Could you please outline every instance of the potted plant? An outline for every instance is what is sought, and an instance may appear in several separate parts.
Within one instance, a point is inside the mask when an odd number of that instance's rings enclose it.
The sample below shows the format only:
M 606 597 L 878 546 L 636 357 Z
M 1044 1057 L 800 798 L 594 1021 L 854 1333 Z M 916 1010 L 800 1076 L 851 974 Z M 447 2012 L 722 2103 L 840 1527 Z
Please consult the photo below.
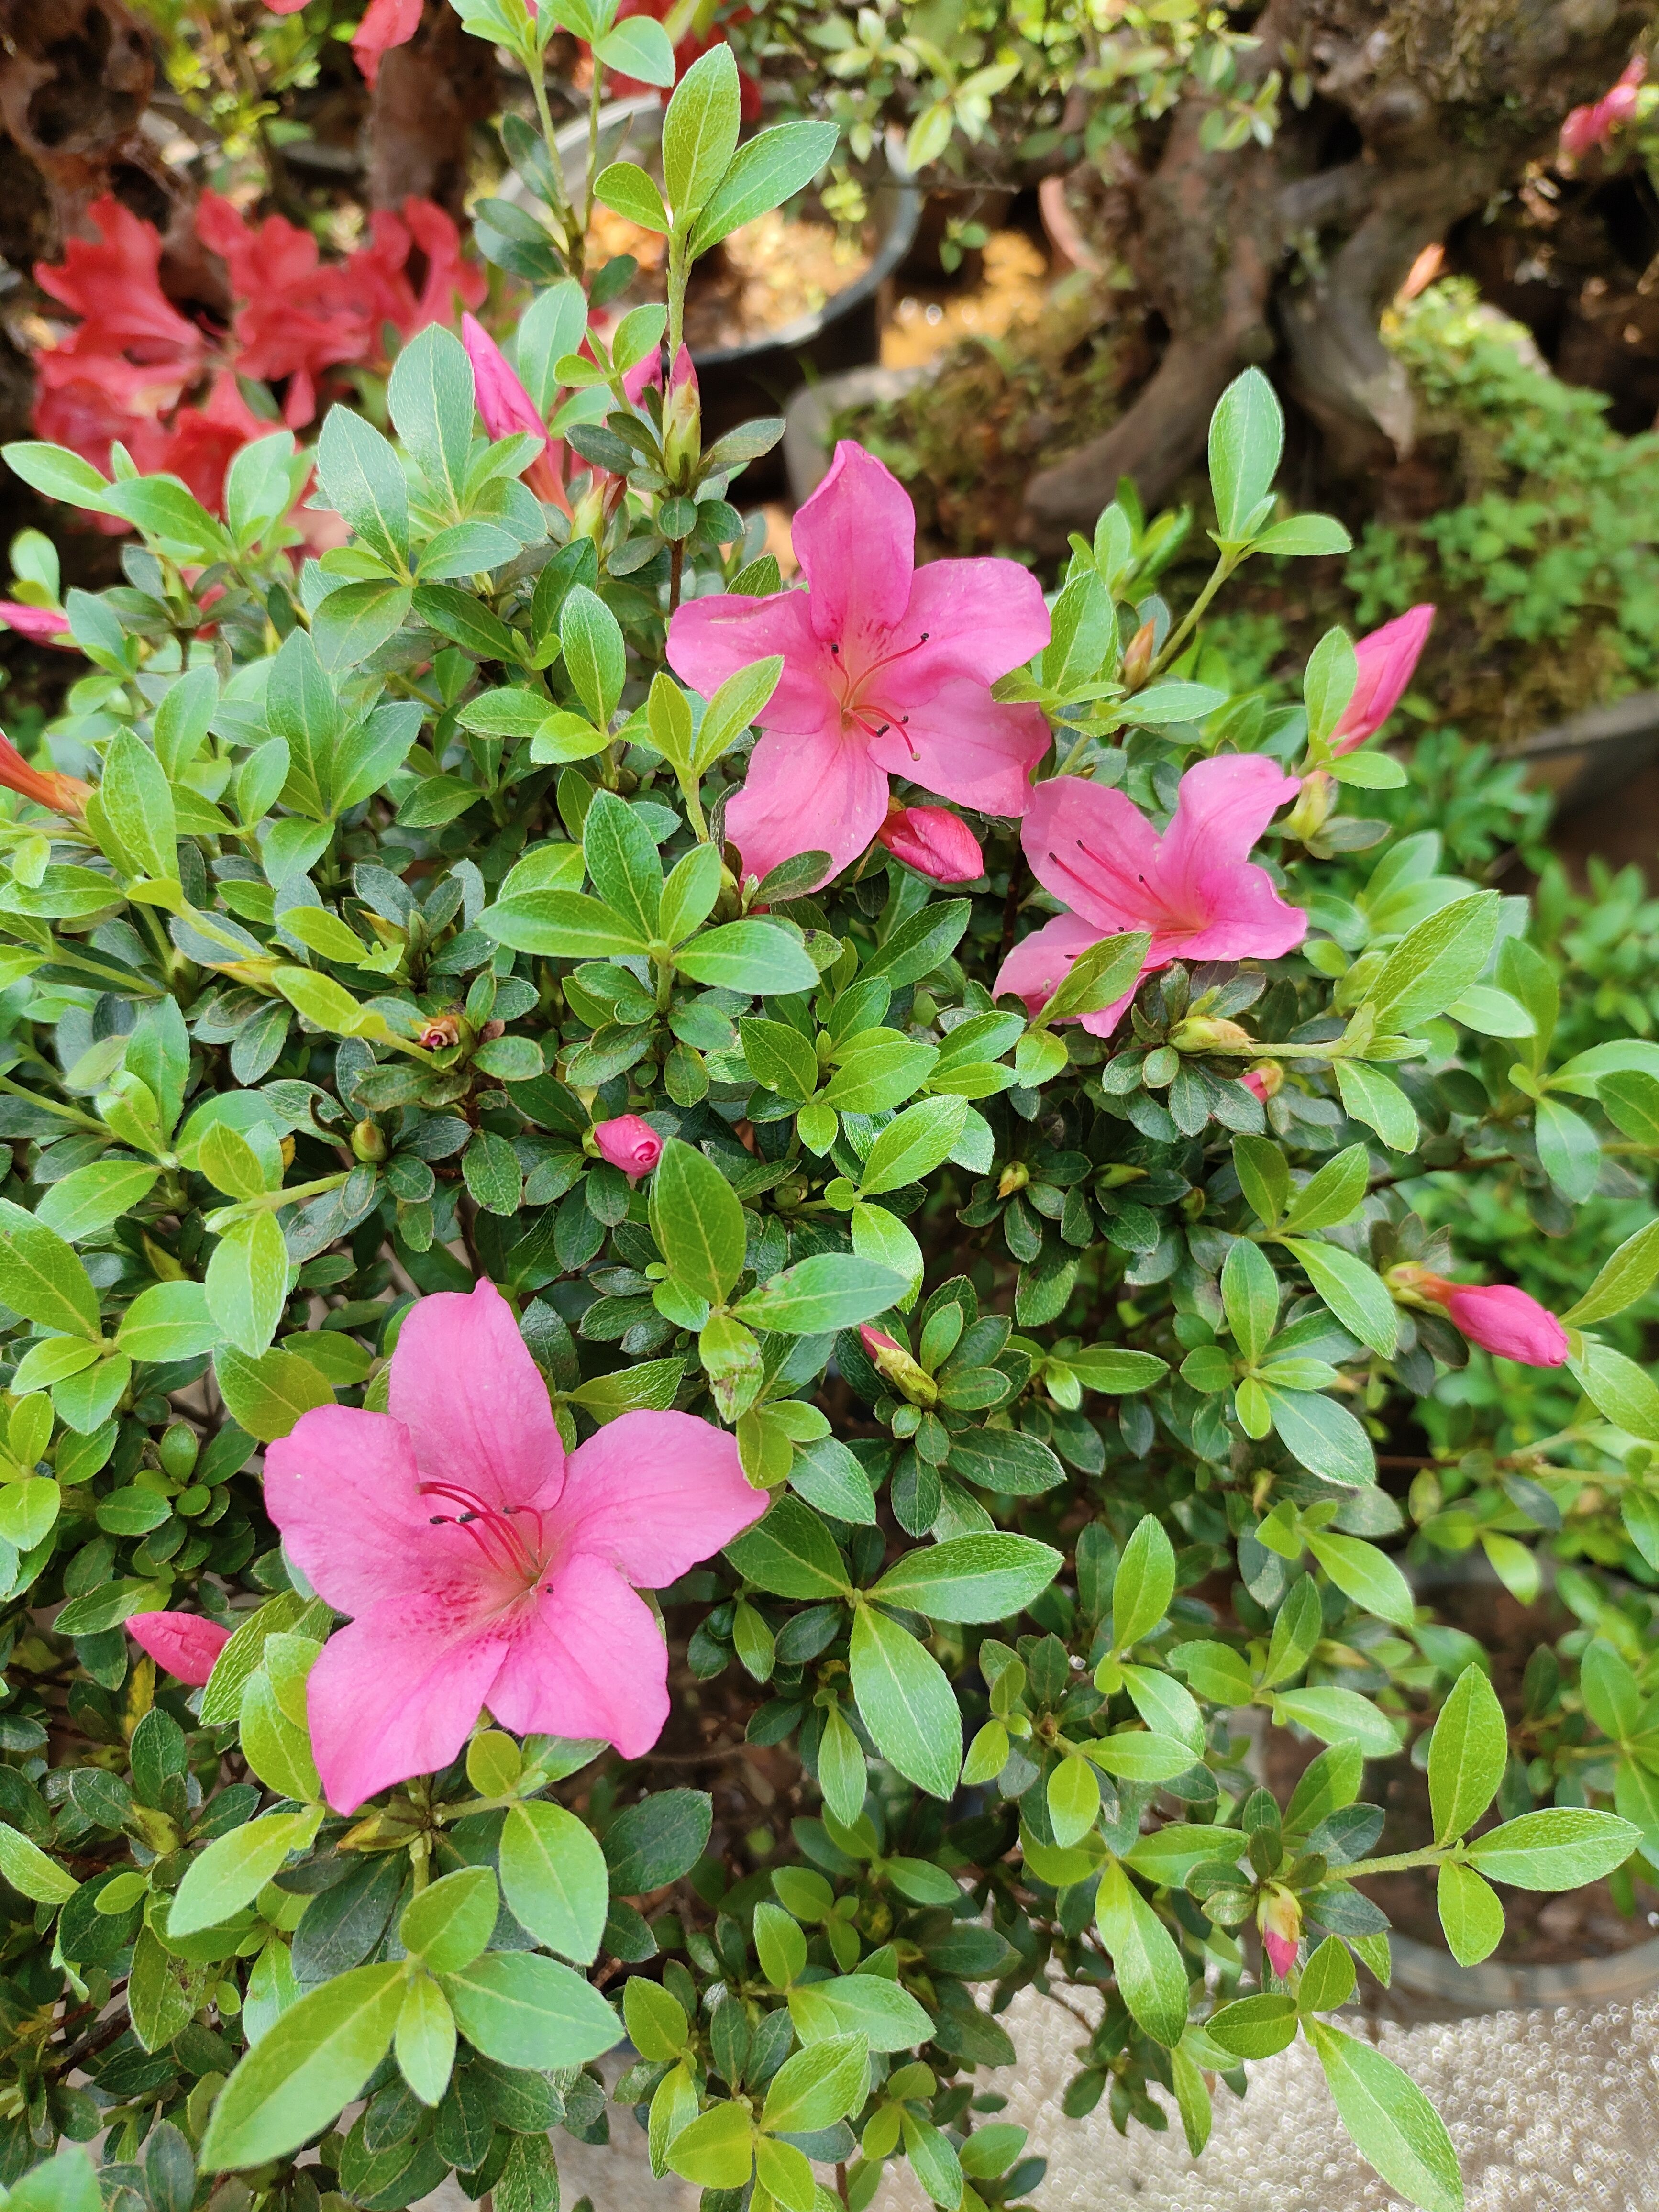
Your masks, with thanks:
M 1376 1445 L 1413 1419 L 1461 1342 L 1574 1381 L 1604 1424 L 1659 1442 L 1652 1382 L 1602 1332 L 1659 1273 L 1659 1236 L 1638 1229 L 1559 1320 L 1519 1288 L 1468 1284 L 1413 1221 L 1400 1181 L 1448 1159 L 1473 1193 L 1494 1086 L 1547 1164 L 1621 1143 L 1622 1078 L 1659 1060 L 1640 1039 L 1554 1054 L 1546 973 L 1496 893 L 1402 865 L 1384 819 L 1341 808 L 1409 775 L 1371 744 L 1408 678 L 1426 622 L 1320 642 L 1294 708 L 1200 680 L 1205 612 L 1247 559 L 1341 550 L 1337 524 L 1280 511 L 1279 409 L 1257 372 L 1229 388 L 1212 428 L 1215 571 L 1184 611 L 1151 588 L 1170 527 L 1115 502 L 1046 597 L 1015 563 L 914 566 L 910 502 L 878 461 L 848 443 L 795 527 L 805 585 L 787 593 L 729 495 L 757 436 L 706 441 L 679 349 L 691 265 L 737 221 L 799 190 L 830 150 L 809 124 L 740 137 L 736 64 L 720 46 L 685 73 L 662 119 L 663 179 L 613 162 L 595 192 L 663 228 L 668 295 L 602 329 L 579 276 L 541 289 L 507 360 L 476 325 L 419 331 L 392 366 L 386 430 L 337 405 L 316 447 L 317 489 L 349 541 L 295 565 L 309 459 L 278 429 L 237 454 L 217 517 L 177 481 L 26 443 L 7 458 L 35 489 L 130 528 L 124 586 L 63 606 L 86 670 L 36 757 L 5 749 L 0 1295 L 7 1326 L 0 1564 L 9 1576 L 0 1794 L 9 1999 L 0 2171 L 27 2205 L 91 2209 L 97 2183 L 171 2212 L 201 2196 L 392 2212 L 442 2180 L 526 2212 L 557 2201 L 556 2131 L 604 2133 L 603 2055 L 633 2045 L 614 2096 L 644 2127 L 652 2162 L 734 2206 L 862 2209 L 900 2160 L 945 2212 L 1002 2203 L 1030 2174 L 974 2077 L 1015 2056 L 998 2009 L 1039 1974 L 1104 2000 L 1073 2104 L 1147 2118 L 1166 2094 L 1200 2148 L 1214 2081 L 1305 2037 L 1345 2123 L 1390 2187 L 1433 2212 L 1462 2201 L 1450 2138 L 1416 2085 L 1333 2017 L 1391 1955 L 1366 1879 L 1427 1866 L 1457 1955 L 1492 1950 L 1509 1887 L 1564 1892 L 1628 1868 L 1650 1832 L 1594 1762 L 1580 1796 L 1485 1824 L 1510 1757 L 1503 1712 L 1480 1662 L 1434 1669 Z M 1380 1855 L 1361 1783 L 1421 1746 L 1429 1804 L 1421 1832 Z M 1322 1747 L 1282 1794 L 1247 1778 L 1241 1707 Z M 1646 1711 L 1596 1662 L 1638 1766 Z M 476 27 L 527 35 L 506 0 Z

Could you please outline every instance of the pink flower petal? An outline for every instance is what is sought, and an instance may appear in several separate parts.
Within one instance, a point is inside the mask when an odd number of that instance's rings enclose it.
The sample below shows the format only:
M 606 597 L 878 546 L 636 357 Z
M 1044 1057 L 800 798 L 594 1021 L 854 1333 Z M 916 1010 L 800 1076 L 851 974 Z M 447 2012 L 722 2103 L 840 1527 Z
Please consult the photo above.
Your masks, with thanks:
M 1200 760 L 1182 776 L 1175 815 L 1163 841 L 1162 864 L 1164 880 L 1175 897 L 1202 874 L 1244 865 L 1276 811 L 1296 798 L 1301 785 L 1265 755 L 1248 754 Z
M 905 617 L 906 631 L 928 634 L 929 644 L 895 669 L 894 703 L 908 704 L 900 689 L 933 683 L 946 673 L 969 677 L 986 686 L 1025 662 L 1048 643 L 1052 624 L 1037 578 L 1012 560 L 996 558 L 944 560 L 926 565 L 915 572 Z
M 1358 671 L 1355 690 L 1331 738 L 1333 750 L 1340 756 L 1352 750 L 1382 726 L 1403 695 L 1423 649 L 1437 612 L 1433 604 L 1423 603 L 1359 640 L 1356 647 Z
M 805 593 L 792 590 L 759 599 L 725 593 L 684 604 L 674 613 L 669 627 L 666 659 L 676 675 L 708 699 L 727 678 L 762 659 L 781 654 L 787 665 L 763 715 L 764 728 L 802 735 L 839 726 L 838 696 L 830 690 L 834 662 L 813 635 Z
M 491 439 L 499 440 L 519 432 L 540 437 L 544 450 L 547 428 L 522 384 L 496 343 L 469 312 L 461 319 L 461 338 L 474 373 L 478 413 Z
M 890 801 L 890 811 L 877 834 L 881 842 L 898 859 L 935 882 L 969 882 L 984 874 L 983 854 L 979 843 L 961 817 L 946 809 L 926 806 L 905 808 Z
M 844 738 L 838 731 L 791 736 L 769 728 L 754 747 L 745 785 L 727 804 L 726 835 L 738 845 L 745 873 L 763 877 L 782 861 L 806 850 L 823 850 L 830 854 L 830 876 L 839 872 L 865 850 L 887 814 L 888 776 L 874 763 L 861 738 Z
M 513 1639 L 510 1627 L 485 1628 L 437 1596 L 389 1596 L 331 1637 L 308 1678 L 307 1706 L 313 1753 L 327 1802 L 339 1813 L 351 1813 L 367 1798 L 410 1776 L 438 1771 L 457 1757 L 466 1741 Z
M 636 1410 L 622 1414 L 579 1446 L 566 1462 L 565 1488 L 549 1524 L 572 1552 L 601 1556 L 636 1587 L 663 1588 L 726 1545 L 765 1511 L 769 1496 L 750 1485 L 743 1474 L 733 1437 L 684 1412 Z
M 829 471 L 793 519 L 793 548 L 809 586 L 812 630 L 819 641 L 843 643 L 901 623 L 910 599 L 914 566 L 915 514 L 910 497 L 885 465 L 854 441 L 839 441 Z
M 201 1615 L 173 1611 L 158 1611 L 131 1615 L 125 1625 L 136 1643 L 161 1669 L 190 1686 L 199 1686 L 207 1683 L 218 1656 L 231 1635 L 230 1630 Z
M 1565 1364 L 1570 1352 L 1569 1337 L 1558 1317 L 1516 1285 L 1449 1285 L 1445 1303 L 1449 1318 L 1466 1337 L 1498 1356 L 1537 1367 L 1559 1367 Z
M 907 777 L 941 797 L 995 816 L 1023 817 L 1032 799 L 1030 773 L 1048 749 L 1051 735 L 1047 720 L 1036 706 L 1001 704 L 992 699 L 984 684 L 963 676 L 945 679 L 927 699 L 908 705 L 907 722 L 894 722 L 866 744 L 870 757 L 891 775 Z
M 455 1485 L 501 1508 L 550 1504 L 557 1498 L 564 1460 L 544 1382 L 520 1334 L 511 1310 L 491 1281 L 481 1279 L 471 1294 L 441 1293 L 423 1298 L 408 1310 L 391 1364 L 390 1411 L 410 1431 L 422 1480 Z
M 72 647 L 69 617 L 60 609 L 45 609 L 23 603 L 0 600 L 0 623 L 35 642 L 59 644 Z
M 1020 998 L 1030 1013 L 1037 1012 L 1066 975 L 1077 957 L 1107 933 L 1079 915 L 1067 913 L 1053 919 L 1018 942 L 1004 961 L 993 987 L 995 998 L 1011 993 Z
M 1147 927 L 1148 885 L 1158 869 L 1159 840 L 1152 825 L 1124 793 L 1075 776 L 1051 778 L 1036 787 L 1020 834 L 1028 862 L 1042 885 L 1094 925 L 1096 936 Z
M 550 1589 L 505 1657 L 486 1699 L 494 1718 L 515 1733 L 547 1732 L 578 1740 L 596 1738 L 610 1741 L 627 1758 L 641 1757 L 656 1741 L 667 1718 L 666 1647 L 652 1610 L 605 1559 L 578 1551 L 549 1580 Z
M 353 54 L 367 82 L 372 87 L 376 82 L 380 58 L 385 52 L 413 39 L 421 21 L 422 0 L 372 0 L 350 41 Z
M 434 1556 L 428 1540 L 441 1534 L 429 1525 L 434 1506 L 420 1496 L 413 1439 L 401 1421 L 376 1412 L 328 1405 L 306 1412 L 289 1436 L 268 1445 L 264 1460 L 264 1500 L 291 1559 L 326 1601 L 347 1613 L 361 1613 L 396 1590 L 415 1592 L 428 1585 Z

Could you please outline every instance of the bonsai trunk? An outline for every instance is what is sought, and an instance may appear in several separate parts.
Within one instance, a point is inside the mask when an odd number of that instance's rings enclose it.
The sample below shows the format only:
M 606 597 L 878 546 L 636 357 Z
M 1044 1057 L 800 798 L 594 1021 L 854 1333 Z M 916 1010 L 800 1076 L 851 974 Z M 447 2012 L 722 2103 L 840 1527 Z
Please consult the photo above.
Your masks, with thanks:
M 1154 167 L 1123 179 L 1131 215 L 1124 234 L 1110 241 L 1168 328 L 1168 344 L 1151 381 L 1114 428 L 1032 478 L 1027 495 L 1028 532 L 1036 544 L 1058 550 L 1070 530 L 1090 526 L 1125 474 L 1156 504 L 1202 453 L 1210 410 L 1242 366 L 1279 354 L 1285 386 L 1322 431 L 1333 470 L 1348 475 L 1410 450 L 1413 429 L 1410 390 L 1378 336 L 1378 315 L 1422 248 L 1521 179 L 1529 161 L 1552 150 L 1567 110 L 1607 89 L 1656 10 L 1644 0 L 1269 0 L 1239 70 L 1246 95 L 1276 73 L 1306 72 L 1313 96 L 1301 112 L 1288 104 L 1273 144 L 1213 152 L 1202 141 L 1212 100 L 1192 93 L 1177 106 Z

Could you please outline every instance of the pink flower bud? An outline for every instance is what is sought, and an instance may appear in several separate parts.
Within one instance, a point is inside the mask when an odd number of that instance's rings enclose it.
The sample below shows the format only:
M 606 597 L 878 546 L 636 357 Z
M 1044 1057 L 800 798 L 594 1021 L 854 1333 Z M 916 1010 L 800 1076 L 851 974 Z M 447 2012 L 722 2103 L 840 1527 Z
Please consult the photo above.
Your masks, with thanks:
M 623 389 L 630 401 L 638 406 L 647 389 L 660 386 L 662 380 L 661 349 L 659 346 L 623 376 Z M 699 393 L 698 381 L 689 349 L 683 343 L 674 361 L 671 381 L 671 393 L 687 387 L 693 397 Z
M 970 882 L 984 874 L 983 856 L 979 844 L 961 818 L 946 808 L 930 806 L 908 807 L 892 800 L 887 817 L 877 830 L 878 840 L 896 858 L 925 876 L 942 883 Z
M 1557 1316 L 1516 1285 L 1449 1285 L 1444 1303 L 1449 1317 L 1466 1337 L 1497 1355 L 1536 1367 L 1559 1367 L 1566 1361 L 1569 1351 L 1568 1334 Z
M 1352 750 L 1381 729 L 1402 696 L 1414 670 L 1435 617 L 1436 606 L 1425 602 L 1359 640 L 1355 647 L 1358 670 L 1355 690 L 1331 738 L 1332 752 L 1340 756 Z
M 891 1336 L 869 1324 L 861 1324 L 858 1332 L 865 1350 L 873 1362 L 883 1353 L 898 1352 L 902 1348 Z
M 625 1115 L 595 1125 L 592 1133 L 601 1158 L 623 1170 L 631 1183 L 649 1174 L 656 1166 L 663 1151 L 663 1139 L 641 1115 Z
M 1630 120 L 1636 110 L 1639 88 L 1646 76 L 1646 60 L 1638 55 L 1627 66 L 1613 88 L 1596 102 L 1576 107 L 1569 112 L 1562 126 L 1559 149 L 1571 161 L 1581 159 L 1595 146 L 1607 144 L 1617 128 Z
M 496 343 L 471 313 L 465 313 L 461 324 L 462 342 L 473 368 L 477 409 L 490 437 L 497 440 L 524 432 L 541 440 L 540 450 L 521 472 L 533 494 L 569 510 L 558 467 L 559 445 L 550 440 L 544 422 L 524 386 Z
M 47 609 L 9 600 L 0 600 L 0 623 L 33 642 L 59 645 L 65 649 L 74 649 L 67 616 L 60 609 Z
M 230 1637 L 231 1631 L 204 1616 L 173 1611 L 156 1611 L 131 1615 L 125 1624 L 135 1642 L 163 1669 L 187 1685 L 198 1687 L 208 1681 L 217 1657 Z
M 460 1030 L 459 1019 L 454 1014 L 444 1014 L 427 1018 L 419 1031 L 417 1041 L 424 1049 L 434 1051 L 446 1049 L 459 1042 Z
M 1265 1104 L 1282 1089 L 1284 1079 L 1283 1069 L 1275 1062 L 1267 1062 L 1261 1066 L 1247 1070 L 1239 1079 L 1244 1087 Z
M 1302 1919 L 1299 1901 L 1289 1892 L 1275 1889 L 1267 1893 L 1258 1908 L 1258 1925 L 1265 1951 L 1275 1974 L 1281 1979 L 1287 1978 L 1296 1964 L 1301 1936 Z
M 42 806 L 68 816 L 82 816 L 92 787 L 81 779 L 52 769 L 38 769 L 29 765 L 8 738 L 0 732 L 0 785 Z
M 904 1346 L 885 1333 L 866 1323 L 860 1326 L 860 1340 L 880 1376 L 912 1404 L 929 1408 L 938 1402 L 938 1389 L 933 1378 Z

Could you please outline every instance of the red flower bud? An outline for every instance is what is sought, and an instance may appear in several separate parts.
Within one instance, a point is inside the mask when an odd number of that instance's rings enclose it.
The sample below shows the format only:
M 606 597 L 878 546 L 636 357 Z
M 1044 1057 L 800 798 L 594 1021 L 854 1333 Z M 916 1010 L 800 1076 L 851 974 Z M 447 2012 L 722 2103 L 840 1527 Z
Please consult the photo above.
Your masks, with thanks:
M 599 1153 L 607 1163 L 622 1170 L 632 1183 L 653 1171 L 663 1152 L 663 1138 L 639 1115 L 624 1115 L 595 1125 L 592 1133 Z
M 957 815 L 941 806 L 907 807 L 894 800 L 877 833 L 878 840 L 901 861 L 935 881 L 950 883 L 972 881 L 984 873 L 983 856 L 978 842 Z
M 1389 1270 L 1389 1286 L 1442 1306 L 1455 1326 L 1471 1341 L 1498 1356 L 1534 1366 L 1559 1367 L 1566 1362 L 1570 1348 L 1568 1334 L 1557 1316 L 1515 1285 L 1469 1285 L 1455 1284 L 1425 1268 L 1407 1263 Z
M 0 733 L 0 784 L 39 805 L 64 815 L 82 816 L 92 787 L 82 780 L 52 770 L 40 770 L 29 765 L 9 741 Z
M 229 1639 L 230 1631 L 205 1617 L 176 1611 L 155 1611 L 131 1615 L 125 1625 L 137 1644 L 162 1668 L 189 1686 L 198 1686 L 206 1684 L 220 1652 Z

